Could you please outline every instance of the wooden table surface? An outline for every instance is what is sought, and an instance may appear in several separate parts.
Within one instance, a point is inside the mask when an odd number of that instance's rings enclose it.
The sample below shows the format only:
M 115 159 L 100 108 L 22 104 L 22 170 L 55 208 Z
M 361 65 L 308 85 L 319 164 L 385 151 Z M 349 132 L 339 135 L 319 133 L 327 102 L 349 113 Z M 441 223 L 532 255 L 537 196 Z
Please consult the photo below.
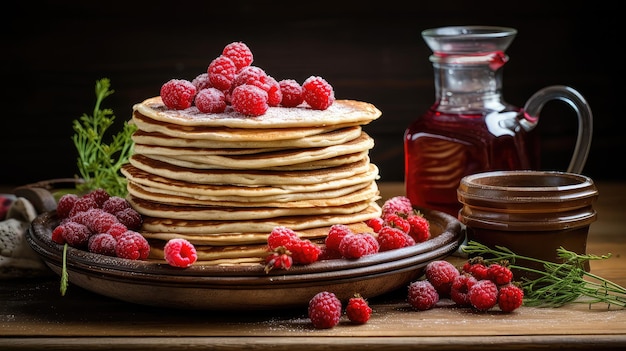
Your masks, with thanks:
M 509 314 L 494 311 L 479 313 L 455 307 L 444 300 L 437 308 L 419 312 L 408 307 L 404 288 L 369 300 L 374 312 L 365 325 L 352 325 L 345 318 L 333 329 L 317 330 L 312 327 L 305 308 L 288 310 L 223 312 L 170 310 L 126 303 L 95 294 L 72 285 L 65 296 L 59 296 L 59 277 L 50 277 L 0 281 L 0 349 L 23 350 L 102 350 L 106 349 L 145 350 L 295 350 L 301 348 L 309 350 L 395 350 L 407 348 L 429 350 L 496 350 L 533 349 L 540 350 L 556 348 L 570 349 L 626 349 L 626 309 L 609 308 L 605 305 L 570 304 L 560 308 L 540 308 L 522 307 Z M 611 259 L 591 262 L 591 272 L 626 287 L 626 183 L 598 183 L 599 197 L 596 207 L 599 219 L 591 225 L 586 252 L 596 254 L 612 253 Z M 384 199 L 405 192 L 401 183 L 383 184 L 379 185 Z M 460 257 L 449 257 L 452 262 L 462 262 Z

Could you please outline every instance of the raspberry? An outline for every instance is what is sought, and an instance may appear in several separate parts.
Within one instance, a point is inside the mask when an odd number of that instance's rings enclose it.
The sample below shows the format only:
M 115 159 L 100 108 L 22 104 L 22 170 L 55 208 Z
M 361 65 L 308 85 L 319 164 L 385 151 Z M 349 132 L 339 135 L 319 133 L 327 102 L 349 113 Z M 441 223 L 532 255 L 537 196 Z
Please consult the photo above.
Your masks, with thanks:
M 286 227 L 282 226 L 277 226 L 271 231 L 267 238 L 268 246 L 269 250 L 271 251 L 281 246 L 287 246 L 290 242 L 295 241 L 299 241 L 300 239 L 296 232 Z
M 500 309 L 504 312 L 511 312 L 521 306 L 523 302 L 523 298 L 524 294 L 522 289 L 520 287 L 513 284 L 508 284 L 499 288 L 498 297 L 498 305 Z
M 352 230 L 347 225 L 341 224 L 332 225 L 325 239 L 325 245 L 327 249 L 332 250 L 339 252 L 339 247 L 341 242 L 343 238 L 346 234 L 352 233 Z
M 410 201 L 407 197 L 403 196 L 397 196 L 389 199 L 384 202 L 382 208 L 382 212 L 381 217 L 384 218 L 389 214 L 400 213 L 398 214 L 403 214 L 407 216 L 413 213 L 413 209 L 412 205 Z
M 106 233 L 111 235 L 117 240 L 121 235 L 125 233 L 128 229 L 125 225 L 119 222 L 112 224 L 106 232 Z
M 427 310 L 433 308 L 439 300 L 439 296 L 436 289 L 429 281 L 425 280 L 419 280 L 410 284 L 408 288 L 408 303 L 414 308 L 418 310 Z
M 379 232 L 378 235 L 379 251 L 387 251 L 404 247 L 408 245 L 407 239 L 408 235 L 398 228 L 394 228 L 389 226 L 383 226 Z
M 366 221 L 366 224 L 376 233 L 378 233 L 384 224 L 384 220 L 380 217 L 374 217 L 376 218 L 372 218 Z
M 359 324 L 364 324 L 369 320 L 372 313 L 372 309 L 367 302 L 361 295 L 357 293 L 353 297 L 349 299 L 346 308 L 346 314 L 349 320 L 354 323 Z
M 291 252 L 287 250 L 284 246 L 279 246 L 265 258 L 265 272 L 268 273 L 273 269 L 283 269 L 287 270 L 290 269 L 293 263 L 293 260 L 291 256 Z
M 343 238 L 340 243 L 339 247 L 339 251 L 342 257 L 349 259 L 356 259 L 364 256 L 370 254 L 374 253 L 374 249 L 371 243 L 364 237 L 370 234 L 361 234 L 347 233 Z
M 90 223 L 91 219 L 89 214 L 89 210 L 85 210 L 87 211 L 81 211 L 75 214 L 70 216 L 63 221 L 63 222 L 67 221 L 71 221 L 82 224 L 86 226 Z
M 193 103 L 197 91 L 195 86 L 190 82 L 183 79 L 172 79 L 162 85 L 160 92 L 161 97 L 166 107 L 178 110 L 189 108 Z
M 468 273 L 475 277 L 478 280 L 488 279 L 488 268 L 483 262 L 481 257 L 476 257 L 480 260 L 476 260 L 476 258 L 471 259 L 463 265 L 463 271 Z
M 486 279 L 477 281 L 469 290 L 468 295 L 472 307 L 480 311 L 484 311 L 488 310 L 496 305 L 498 298 L 498 289 L 494 282 Z
M 308 315 L 314 327 L 318 329 L 327 329 L 336 326 L 339 322 L 342 312 L 342 306 L 341 302 L 333 292 L 322 291 L 314 296 L 309 302 L 308 311 Z
M 248 116 L 259 116 L 264 114 L 268 108 L 268 96 L 267 92 L 260 88 L 249 84 L 245 84 L 236 87 L 232 92 L 231 101 L 232 106 L 235 111 Z
M 94 234 L 107 232 L 112 225 L 119 222 L 116 216 L 101 209 L 97 208 L 98 209 L 91 209 L 87 211 L 88 222 L 86 224 L 91 231 Z
M 234 79 L 231 87 L 231 91 L 237 87 L 241 85 L 247 84 L 256 86 L 262 88 L 265 92 L 267 89 L 260 87 L 267 82 L 268 76 L 264 70 L 256 66 L 245 66 L 242 70 L 238 72 Z
M 469 274 L 465 273 L 466 274 L 461 274 L 454 279 L 451 286 L 450 296 L 453 301 L 458 305 L 462 307 L 466 307 L 471 305 L 468 294 L 470 288 L 477 282 L 476 278 Z
M 99 208 L 99 207 L 95 200 L 91 197 L 87 197 L 83 196 L 77 200 L 76 201 L 69 214 L 69 217 L 73 217 L 75 215 L 80 212 L 85 212 L 93 208 Z
M 297 241 L 292 241 L 286 244 L 285 248 L 291 252 L 293 263 L 298 264 L 304 265 L 312 263 L 318 260 L 321 250 L 319 246 L 309 240 L 295 240 Z
M 371 249 L 369 253 L 370 254 L 376 253 L 379 252 L 380 248 L 379 244 L 376 237 L 370 233 L 362 233 L 363 239 L 369 242 Z
M 116 256 L 116 240 L 111 234 L 103 233 L 99 233 L 91 236 L 88 241 L 88 250 L 91 252 L 108 256 Z
M 267 92 L 268 96 L 268 105 L 274 107 L 278 106 L 282 100 L 282 92 L 279 84 L 273 77 L 269 76 L 267 78 L 267 82 L 262 88 Z
M 425 268 L 425 274 L 426 278 L 435 288 L 440 295 L 446 296 L 450 296 L 451 287 L 454 279 L 460 275 L 459 270 L 450 262 L 443 260 L 436 260 L 428 263 Z
M 303 97 L 302 88 L 300 84 L 296 80 L 292 79 L 284 79 L 279 82 L 279 85 L 282 95 L 281 105 L 285 107 L 295 107 L 299 105 L 304 101 Z
M 138 259 L 147 259 L 150 249 L 149 243 L 147 241 L 140 233 L 130 230 L 129 230 L 117 238 L 116 245 L 116 253 L 117 257 L 135 260 Z
M 199 111 L 205 113 L 219 113 L 224 112 L 227 106 L 224 93 L 218 89 L 210 87 L 199 91 L 196 96 L 195 104 Z
M 65 242 L 71 246 L 77 248 L 86 248 L 91 232 L 88 227 L 82 224 L 71 221 L 68 221 L 63 224 L 59 225 L 55 230 L 61 227 L 61 234 Z
M 245 43 L 241 42 L 232 42 L 224 47 L 222 55 L 227 57 L 231 59 L 235 65 L 238 72 L 245 67 L 250 65 L 253 61 L 253 55 L 250 49 Z
M 53 230 L 51 234 L 51 240 L 56 243 L 62 245 L 66 243 L 63 233 L 65 229 L 63 225 L 57 225 Z
M 169 240 L 164 247 L 164 257 L 168 264 L 175 267 L 185 268 L 190 266 L 198 259 L 197 255 L 196 250 L 193 244 L 186 240 L 181 238 L 175 238 Z
M 327 81 L 320 77 L 316 76 L 311 76 L 306 79 L 302 85 L 303 93 L 303 98 L 309 105 L 312 109 L 319 110 L 326 110 L 335 100 L 333 88 Z
M 213 87 L 209 79 L 208 73 L 202 73 L 197 76 L 192 80 L 192 84 L 196 87 L 196 92 L 200 93 L 199 92 L 204 89 L 211 88 Z M 197 99 L 197 94 L 196 96 L 196 101 Z
M 57 204 L 56 213 L 59 218 L 63 219 L 68 217 L 75 203 L 79 199 L 79 195 L 69 193 L 62 195 Z
M 331 250 L 326 247 L 327 246 L 324 246 L 320 247 L 321 251 L 319 257 L 318 256 L 318 261 L 324 260 L 337 259 L 343 258 L 343 256 L 336 250 Z
M 388 214 L 384 219 L 384 225 L 387 225 L 399 229 L 405 233 L 409 233 L 411 229 L 411 226 L 408 220 L 400 215 L 396 213 L 391 213 L 393 214 Z
M 110 198 L 105 201 L 102 205 L 102 209 L 107 212 L 113 214 L 114 214 L 127 208 L 131 207 L 129 202 L 125 199 L 121 197 L 117 196 L 111 196 Z
M 119 222 L 123 224 L 130 230 L 137 230 L 141 227 L 143 220 L 142 216 L 134 209 L 129 207 L 129 208 L 124 209 L 115 213 L 115 217 L 117 218 Z
M 102 206 L 106 200 L 108 200 L 110 196 L 107 191 L 101 188 L 99 188 L 91 191 L 83 196 L 84 197 L 89 197 L 93 198 L 96 203 L 98 207 L 102 207 Z
M 408 216 L 407 220 L 410 226 L 409 235 L 416 241 L 414 242 L 420 243 L 425 241 L 429 239 L 431 235 L 430 230 L 430 225 L 427 219 L 420 215 L 415 214 Z
M 494 263 L 487 266 L 487 278 L 492 281 L 497 285 L 504 285 L 509 283 L 512 281 L 513 275 L 512 271 L 508 267 L 498 264 Z
M 237 70 L 235 63 L 227 56 L 221 55 L 214 59 L 209 65 L 207 71 L 210 81 L 214 88 L 224 91 L 229 90 L 235 77 Z

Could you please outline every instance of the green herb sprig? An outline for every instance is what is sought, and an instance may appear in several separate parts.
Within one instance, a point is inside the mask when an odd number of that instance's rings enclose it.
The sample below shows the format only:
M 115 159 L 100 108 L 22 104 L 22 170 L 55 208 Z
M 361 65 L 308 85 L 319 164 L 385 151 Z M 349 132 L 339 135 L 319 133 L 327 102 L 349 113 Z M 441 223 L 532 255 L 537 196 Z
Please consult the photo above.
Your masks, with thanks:
M 524 293 L 524 305 L 539 307 L 559 307 L 569 303 L 582 303 L 586 304 L 603 303 L 607 304 L 609 309 L 613 305 L 626 308 L 626 288 L 586 271 L 584 267 L 585 263 L 592 260 L 601 260 L 610 258 L 611 254 L 599 256 L 590 254 L 583 255 L 567 250 L 562 247 L 556 250 L 561 263 L 551 262 L 517 254 L 505 247 L 497 246 L 493 249 L 475 241 L 470 241 L 461 248 L 463 252 L 476 256 L 481 256 L 486 263 L 508 261 L 510 268 L 531 273 L 538 278 L 530 279 L 523 277 L 521 283 Z M 519 264 L 520 261 L 536 262 L 543 265 L 544 270 L 539 270 Z
M 107 131 L 113 124 L 115 117 L 111 109 L 101 109 L 102 100 L 114 93 L 114 90 L 110 90 L 110 81 L 107 77 L 97 81 L 95 86 L 96 102 L 92 115 L 83 114 L 79 120 L 74 120 L 73 127 L 75 133 L 72 139 L 78 152 L 77 166 L 81 177 L 85 182 L 77 185 L 77 190 L 85 192 L 99 188 L 106 190 L 110 195 L 123 197 L 127 195 L 127 181 L 120 171 L 121 167 L 128 162 L 134 143 L 131 138 L 136 129 L 136 125 L 125 122 L 121 131 L 113 135 L 110 143 L 106 144 Z

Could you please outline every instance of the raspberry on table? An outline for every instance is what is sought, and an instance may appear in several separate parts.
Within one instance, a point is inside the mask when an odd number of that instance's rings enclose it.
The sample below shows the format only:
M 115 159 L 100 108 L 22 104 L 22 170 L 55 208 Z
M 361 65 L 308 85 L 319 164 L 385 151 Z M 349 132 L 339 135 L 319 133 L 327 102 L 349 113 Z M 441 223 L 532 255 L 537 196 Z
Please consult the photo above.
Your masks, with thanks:
M 160 95 L 164 103 L 168 108 L 173 109 L 180 110 L 188 108 L 192 105 L 197 91 L 195 86 L 190 81 L 182 79 L 172 79 L 163 84 L 160 91 Z
M 303 98 L 310 107 L 316 110 L 324 110 L 331 106 L 335 100 L 334 91 L 331 85 L 324 79 L 318 76 L 311 76 L 306 79 L 302 85 L 303 93 Z
M 308 311 L 308 315 L 314 327 L 318 329 L 328 329 L 337 325 L 340 320 L 342 312 L 342 306 L 341 302 L 333 292 L 323 291 L 316 294 L 309 302 Z
M 523 303 L 523 299 L 524 295 L 523 289 L 516 285 L 512 284 L 508 284 L 499 288 L 498 295 L 498 305 L 500 309 L 504 312 L 511 312 L 516 309 L 520 307 Z
M 75 203 L 79 199 L 78 195 L 72 193 L 68 193 L 63 195 L 58 201 L 56 211 L 57 216 L 62 219 L 69 217 L 69 215 Z
M 346 314 L 349 320 L 354 323 L 359 324 L 364 324 L 371 318 L 372 310 L 367 301 L 358 293 L 351 297 L 348 301 L 346 308 Z
M 295 107 L 299 105 L 304 101 L 302 89 L 301 85 L 297 81 L 293 79 L 284 79 L 279 81 L 279 85 L 282 95 L 282 99 L 280 104 L 285 107 Z
M 485 279 L 477 281 L 474 285 L 472 285 L 468 292 L 468 296 L 472 307 L 479 311 L 485 311 L 490 309 L 496 305 L 498 300 L 498 289 L 495 283 L 490 280 Z
M 131 208 L 130 204 L 125 198 L 117 196 L 112 196 L 104 202 L 101 207 L 105 211 L 109 213 L 114 214 L 127 208 Z
M 88 240 L 88 251 L 99 254 L 116 257 L 116 240 L 111 234 L 105 233 L 99 233 L 90 236 Z
M 466 273 L 461 274 L 454 279 L 451 286 L 450 296 L 453 301 L 459 306 L 463 307 L 467 307 L 471 306 L 468 293 L 470 288 L 475 284 L 478 280 L 470 274 Z
M 429 281 L 425 280 L 419 280 L 410 284 L 408 288 L 408 294 L 407 298 L 409 305 L 416 309 L 421 311 L 430 309 L 434 307 L 439 300 L 439 295 L 436 289 Z
M 225 46 L 221 54 L 231 59 L 235 65 L 238 72 L 245 67 L 250 65 L 253 61 L 253 55 L 249 47 L 245 43 L 241 42 L 232 42 Z
M 265 113 L 269 107 L 267 102 L 268 100 L 268 95 L 266 91 L 254 85 L 245 84 L 236 87 L 232 92 L 231 101 L 231 105 L 235 111 L 247 116 L 259 116 L 265 114 Z
M 219 113 L 224 112 L 227 106 L 225 95 L 222 91 L 215 88 L 210 87 L 199 91 L 196 96 L 195 100 L 195 104 L 199 111 L 205 113 Z
M 506 266 L 495 263 L 491 263 L 487 268 L 487 278 L 493 281 L 498 286 L 507 284 L 511 282 L 513 278 L 513 274 L 511 270 Z
M 332 250 L 339 252 L 340 243 L 345 235 L 348 234 L 353 233 L 349 226 L 342 224 L 335 224 L 330 227 L 328 234 L 325 239 L 325 245 L 327 249 Z
M 469 273 L 473 276 L 478 280 L 488 279 L 488 266 L 484 264 L 481 257 L 475 257 L 467 261 L 463 266 L 463 271 Z
M 425 268 L 425 274 L 426 278 L 435 288 L 440 295 L 445 296 L 450 296 L 451 287 L 454 279 L 460 275 L 459 270 L 450 262 L 443 260 L 436 260 L 428 263 Z
M 150 250 L 150 246 L 146 239 L 139 233 L 131 230 L 129 230 L 117 238 L 116 245 L 116 256 L 122 258 L 137 260 L 137 259 L 142 260 L 147 258 Z
M 230 89 L 234 79 L 237 72 L 237 68 L 235 64 L 228 56 L 220 55 L 211 61 L 207 69 L 207 72 L 209 76 L 209 79 L 214 88 L 225 91 Z
M 291 242 L 300 240 L 300 239 L 296 232 L 289 228 L 284 226 L 278 226 L 274 227 L 268 236 L 267 240 L 269 251 L 273 250 L 281 246 L 287 246 Z
M 164 257 L 168 264 L 175 267 L 186 268 L 191 266 L 197 259 L 197 253 L 195 248 L 193 244 L 186 240 L 181 238 L 175 238 L 169 240 L 164 247 Z
M 295 240 L 287 243 L 285 246 L 286 249 L 291 252 L 293 263 L 298 264 L 304 265 L 312 263 L 317 261 L 321 252 L 321 248 L 317 245 L 309 240 Z
M 119 222 L 123 224 L 130 230 L 138 230 L 141 226 L 143 222 L 142 216 L 133 208 L 129 207 L 129 208 L 124 209 L 115 213 L 115 217 L 117 218 Z

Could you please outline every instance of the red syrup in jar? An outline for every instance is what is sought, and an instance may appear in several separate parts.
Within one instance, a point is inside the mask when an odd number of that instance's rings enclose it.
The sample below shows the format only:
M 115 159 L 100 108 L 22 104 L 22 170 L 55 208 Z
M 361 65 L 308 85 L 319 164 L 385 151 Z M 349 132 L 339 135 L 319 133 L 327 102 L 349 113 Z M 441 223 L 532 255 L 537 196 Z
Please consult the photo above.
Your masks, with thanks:
M 482 113 L 461 114 L 441 113 L 434 106 L 409 126 L 404 134 L 405 176 L 406 195 L 414 206 L 438 210 L 457 217 L 458 213 L 462 206 L 457 197 L 457 189 L 461 180 L 464 176 L 485 171 L 535 169 L 539 163 L 538 139 L 533 131 L 527 133 L 522 129 L 514 133 L 505 133 L 495 136 L 490 129 L 508 121 L 513 121 L 520 117 L 521 110 L 512 106 L 502 111 L 486 111 Z

